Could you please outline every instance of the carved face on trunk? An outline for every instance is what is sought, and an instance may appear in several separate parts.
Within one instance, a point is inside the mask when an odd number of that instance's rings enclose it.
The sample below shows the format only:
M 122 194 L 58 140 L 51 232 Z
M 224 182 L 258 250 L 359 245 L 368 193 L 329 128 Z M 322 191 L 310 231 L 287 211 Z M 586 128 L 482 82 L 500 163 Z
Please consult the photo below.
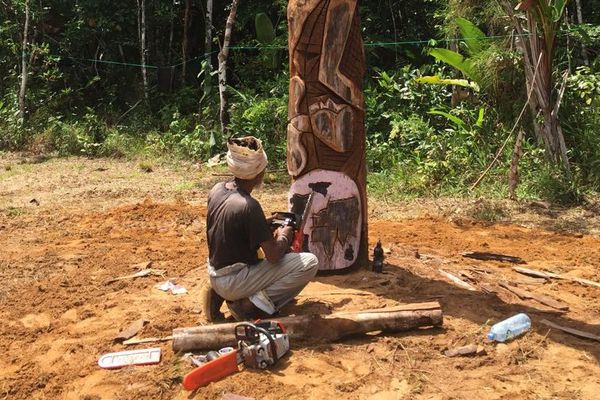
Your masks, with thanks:
M 308 228 L 307 239 L 312 245 L 311 250 L 317 254 L 324 269 L 346 268 L 355 262 L 362 241 L 366 241 L 366 234 L 362 235 L 363 219 L 366 214 L 364 136 L 364 112 L 362 86 L 364 71 L 364 55 L 360 29 L 357 0 L 290 0 L 288 7 L 290 63 L 290 84 L 287 170 L 296 181 L 290 193 L 291 200 L 296 195 L 306 195 L 311 186 L 329 182 L 332 192 L 337 194 L 335 199 L 321 193 L 323 210 L 315 208 L 318 201 L 313 206 L 312 225 Z

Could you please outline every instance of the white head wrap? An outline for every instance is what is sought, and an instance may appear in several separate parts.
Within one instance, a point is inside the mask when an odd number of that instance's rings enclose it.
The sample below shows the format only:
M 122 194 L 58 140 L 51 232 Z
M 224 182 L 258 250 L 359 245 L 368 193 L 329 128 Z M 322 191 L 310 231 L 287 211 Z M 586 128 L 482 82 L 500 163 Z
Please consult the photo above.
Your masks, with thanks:
M 242 138 L 233 138 L 228 140 L 228 150 L 226 158 L 231 173 L 237 178 L 247 180 L 253 179 L 261 173 L 266 167 L 268 162 L 266 154 L 263 149 L 262 141 L 252 136 Z

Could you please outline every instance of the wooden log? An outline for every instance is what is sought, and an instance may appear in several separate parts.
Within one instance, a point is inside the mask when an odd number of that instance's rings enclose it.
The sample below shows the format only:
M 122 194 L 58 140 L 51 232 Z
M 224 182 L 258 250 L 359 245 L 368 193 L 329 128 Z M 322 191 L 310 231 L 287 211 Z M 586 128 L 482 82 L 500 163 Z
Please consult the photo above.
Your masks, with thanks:
M 442 326 L 443 318 L 441 307 L 438 302 L 428 302 L 402 305 L 394 307 L 372 310 L 337 313 L 326 315 L 304 315 L 285 317 L 278 319 L 286 328 L 292 343 L 313 344 L 331 342 L 353 335 L 379 331 L 388 333 L 406 331 L 423 327 Z M 221 324 L 175 329 L 173 333 L 173 352 L 187 352 L 206 349 L 216 349 L 226 346 L 235 345 L 234 328 L 238 323 Z
M 454 275 L 450 273 L 443 270 L 439 269 L 439 273 L 447 278 L 451 281 L 457 286 L 470 291 L 477 291 L 477 288 Z

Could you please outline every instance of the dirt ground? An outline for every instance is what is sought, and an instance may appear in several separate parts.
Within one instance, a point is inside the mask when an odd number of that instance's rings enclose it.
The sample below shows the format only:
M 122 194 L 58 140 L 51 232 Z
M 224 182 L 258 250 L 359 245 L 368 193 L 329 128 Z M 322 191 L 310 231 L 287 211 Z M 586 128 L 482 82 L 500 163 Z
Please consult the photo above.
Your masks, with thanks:
M 175 356 L 168 341 L 160 344 L 164 357 L 159 365 L 112 370 L 99 369 L 97 360 L 103 353 L 125 349 L 112 341 L 117 332 L 140 317 L 149 321 L 137 337 L 169 336 L 174 328 L 206 323 L 199 299 L 205 279 L 205 197 L 207 189 L 221 177 L 199 165 L 155 165 L 151 173 L 142 172 L 135 162 L 76 158 L 43 160 L 7 154 L 0 156 L 0 399 L 219 399 L 228 392 L 260 399 L 597 399 L 600 395 L 600 343 L 572 336 L 541 324 L 542 319 L 600 335 L 600 288 L 561 280 L 543 281 L 530 279 L 513 271 L 511 264 L 462 258 L 464 251 L 488 251 L 522 257 L 527 267 L 600 282 L 600 208 L 596 203 L 572 210 L 530 203 L 491 203 L 484 200 L 426 199 L 398 204 L 370 201 L 369 233 L 371 246 L 380 238 L 387 252 L 384 274 L 375 274 L 366 268 L 340 275 L 319 276 L 285 312 L 294 314 L 375 308 L 413 302 L 440 301 L 444 312 L 444 327 L 391 335 L 375 334 L 307 348 L 292 345 L 291 353 L 274 371 L 244 371 L 191 394 L 181 389 L 181 377 L 193 367 Z M 534 320 L 531 332 L 507 344 L 494 344 L 484 339 L 490 325 L 517 312 L 526 312 Z M 105 284 L 111 278 L 134 273 L 137 264 L 150 261 L 189 290 L 187 295 L 174 296 L 152 288 L 164 278 L 148 277 Z M 519 287 L 569 304 L 568 312 L 560 312 L 532 300 L 522 300 L 496 284 L 503 280 L 517 283 Z M 268 212 L 285 208 L 285 184 L 270 183 L 257 196 Z M 482 345 L 486 354 L 468 358 L 446 358 L 446 349 L 468 344 Z M 458 287 L 440 274 L 439 269 L 458 275 L 464 270 L 476 279 L 474 292 Z M 489 209 L 502 216 L 496 224 L 472 218 Z

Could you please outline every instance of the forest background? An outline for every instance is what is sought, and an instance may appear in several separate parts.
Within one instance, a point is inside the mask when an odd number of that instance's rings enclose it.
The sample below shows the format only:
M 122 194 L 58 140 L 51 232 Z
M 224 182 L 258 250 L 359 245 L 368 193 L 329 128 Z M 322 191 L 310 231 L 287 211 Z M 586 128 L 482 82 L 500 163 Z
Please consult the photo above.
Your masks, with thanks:
M 367 63 L 365 90 L 367 157 L 369 192 L 389 198 L 448 195 L 537 198 L 565 204 L 581 203 L 600 190 L 600 0 L 530 0 L 522 2 L 505 0 L 367 0 L 359 2 Z M 176 158 L 205 162 L 224 150 L 225 139 L 232 134 L 250 134 L 264 139 L 273 170 L 285 169 L 288 79 L 286 0 L 181 0 L 171 1 L 149 0 L 126 1 L 88 0 L 0 0 L 0 151 L 22 151 L 59 156 L 75 154 L 91 157 L 127 157 L 141 160 L 140 165 Z M 220 122 L 219 61 L 232 4 L 238 8 L 228 48 L 226 92 L 229 98 L 229 123 L 224 130 Z M 544 129 L 565 139 L 554 147 L 544 136 Z

